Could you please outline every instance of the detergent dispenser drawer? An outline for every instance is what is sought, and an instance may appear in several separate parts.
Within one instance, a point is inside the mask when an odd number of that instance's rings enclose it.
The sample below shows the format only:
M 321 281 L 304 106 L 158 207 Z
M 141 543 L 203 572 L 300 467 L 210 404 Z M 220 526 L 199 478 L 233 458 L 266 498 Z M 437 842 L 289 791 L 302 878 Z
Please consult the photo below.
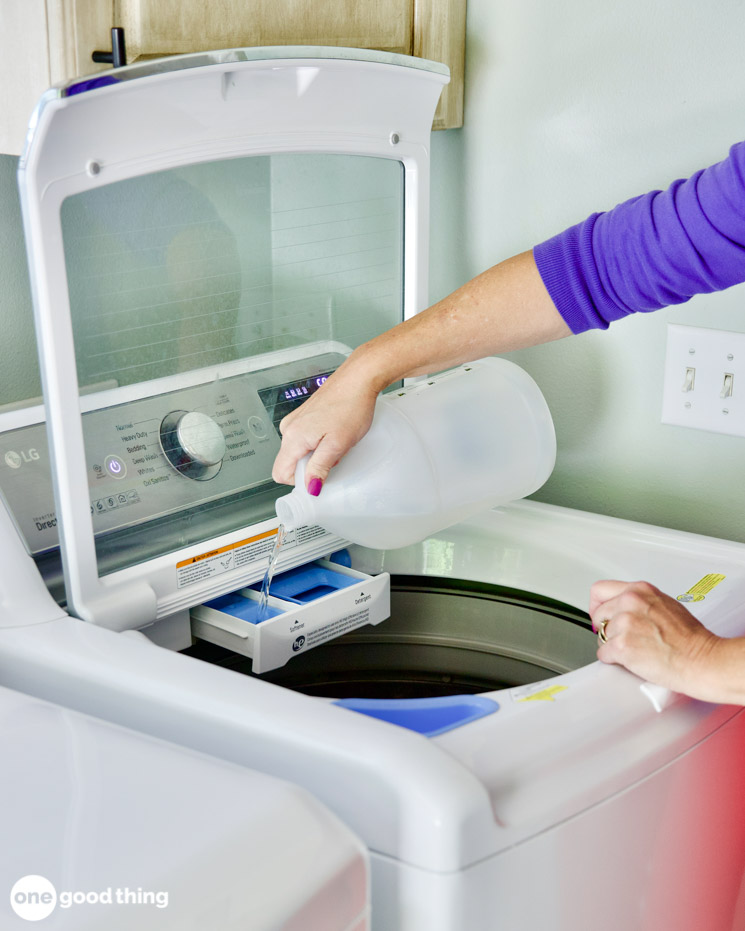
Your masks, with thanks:
M 261 673 L 284 666 L 293 657 L 363 626 L 378 624 L 390 616 L 390 578 L 387 573 L 371 576 L 331 561 L 322 559 L 279 574 L 272 580 L 265 598 L 261 583 L 216 598 L 191 610 L 192 634 L 198 638 L 252 658 L 252 672 Z

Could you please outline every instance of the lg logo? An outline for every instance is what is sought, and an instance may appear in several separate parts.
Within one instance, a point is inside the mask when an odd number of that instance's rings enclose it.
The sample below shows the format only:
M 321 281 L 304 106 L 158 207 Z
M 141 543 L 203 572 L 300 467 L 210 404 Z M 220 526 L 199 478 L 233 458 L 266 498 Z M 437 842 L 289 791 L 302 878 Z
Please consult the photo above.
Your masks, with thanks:
M 40 456 L 38 451 L 34 448 L 29 449 L 21 452 L 20 454 L 14 450 L 8 451 L 5 455 L 4 459 L 7 466 L 13 469 L 18 469 L 22 466 L 24 462 L 28 463 L 39 460 Z

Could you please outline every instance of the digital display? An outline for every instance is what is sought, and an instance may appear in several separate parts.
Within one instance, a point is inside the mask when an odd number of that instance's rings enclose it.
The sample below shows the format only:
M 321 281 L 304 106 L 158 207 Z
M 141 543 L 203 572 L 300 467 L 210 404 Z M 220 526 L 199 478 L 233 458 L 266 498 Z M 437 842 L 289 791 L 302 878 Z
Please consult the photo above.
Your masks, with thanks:
M 293 384 L 280 386 L 282 396 L 285 401 L 290 401 L 303 400 L 320 387 L 328 378 L 330 373 L 316 376 L 301 382 Z
M 287 389 L 283 392 L 285 400 L 294 400 L 298 398 L 303 398 L 309 395 L 310 391 L 307 385 L 303 385 Z
M 325 383 L 331 373 L 328 372 L 293 382 L 260 390 L 259 397 L 266 408 L 275 426 L 292 410 L 304 401 Z

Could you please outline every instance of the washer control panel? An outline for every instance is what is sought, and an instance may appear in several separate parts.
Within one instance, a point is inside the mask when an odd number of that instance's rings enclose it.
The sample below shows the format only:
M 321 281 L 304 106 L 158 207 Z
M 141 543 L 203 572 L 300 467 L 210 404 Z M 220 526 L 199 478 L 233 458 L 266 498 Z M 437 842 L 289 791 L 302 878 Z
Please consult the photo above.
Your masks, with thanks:
M 280 445 L 278 426 L 288 382 L 320 384 L 345 357 L 331 353 L 316 358 L 201 383 L 82 414 L 93 528 L 96 535 L 132 526 L 270 482 L 272 466 Z M 52 471 L 44 424 L 37 423 L 0 433 L 0 490 L 31 554 L 41 553 L 59 545 L 52 485 Z

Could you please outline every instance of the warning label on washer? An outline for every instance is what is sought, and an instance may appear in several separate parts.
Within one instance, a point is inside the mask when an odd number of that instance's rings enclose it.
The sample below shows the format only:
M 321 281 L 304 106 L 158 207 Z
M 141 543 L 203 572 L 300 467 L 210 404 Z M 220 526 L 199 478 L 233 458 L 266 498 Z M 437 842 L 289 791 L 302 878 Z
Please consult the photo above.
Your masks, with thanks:
M 313 539 L 323 536 L 328 533 L 323 528 L 316 525 L 311 526 L 302 526 L 295 529 L 294 534 L 295 543 L 299 545 Z
M 725 575 L 717 573 L 709 573 L 702 578 L 693 586 L 684 593 L 677 596 L 677 601 L 685 603 L 703 601 L 710 592 L 726 578 Z
M 177 587 L 181 588 L 242 567 L 258 559 L 268 559 L 275 544 L 278 530 L 276 528 L 243 540 L 204 552 L 177 563 Z M 283 551 L 328 534 L 323 528 L 316 526 L 302 526 L 288 533 L 282 545 Z
M 177 563 L 177 586 L 180 588 L 238 568 L 260 557 L 268 556 L 273 548 L 277 533 L 275 529 L 246 539 L 206 552 Z

